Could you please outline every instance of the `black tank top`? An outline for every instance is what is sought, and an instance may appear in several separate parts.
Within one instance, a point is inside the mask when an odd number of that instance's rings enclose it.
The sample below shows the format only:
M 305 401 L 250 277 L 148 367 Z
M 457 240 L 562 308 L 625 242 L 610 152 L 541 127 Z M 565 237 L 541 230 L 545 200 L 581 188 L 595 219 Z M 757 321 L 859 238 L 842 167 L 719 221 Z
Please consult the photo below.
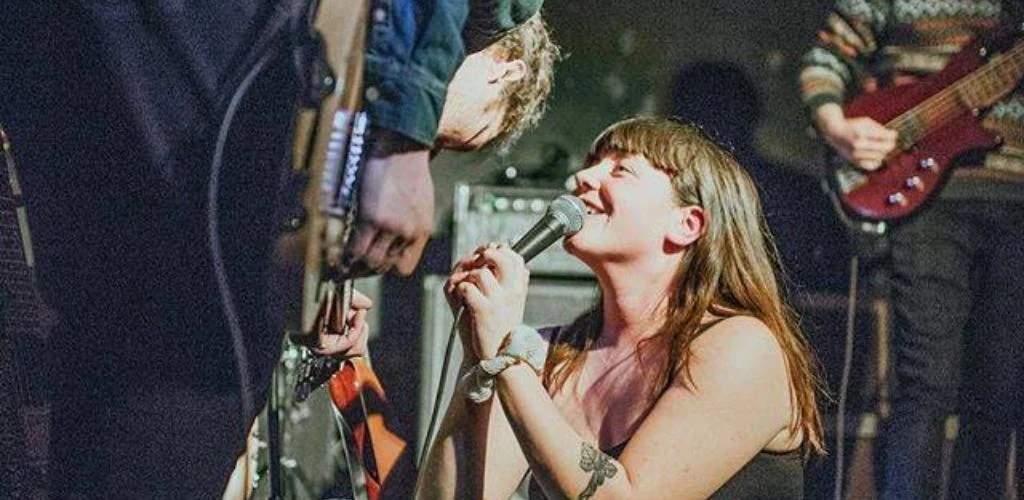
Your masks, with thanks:
M 804 498 L 804 466 L 800 448 L 786 452 L 761 451 L 754 457 L 709 498 L 713 500 L 800 500 Z M 529 482 L 529 500 L 543 500 L 547 498 L 531 475 Z M 613 458 L 618 458 L 628 442 L 603 452 Z
M 708 499 L 712 500 L 802 500 L 804 496 L 804 464 L 801 448 L 786 452 L 760 451 Z M 546 499 L 538 483 L 533 479 L 532 474 L 528 473 L 529 484 L 528 489 L 530 500 L 542 500 Z M 602 451 L 610 457 L 618 459 L 628 443 L 628 440 L 617 446 Z M 701 326 L 698 335 L 702 334 L 726 318 L 718 318 Z M 561 334 L 564 327 L 557 327 L 553 334 Z

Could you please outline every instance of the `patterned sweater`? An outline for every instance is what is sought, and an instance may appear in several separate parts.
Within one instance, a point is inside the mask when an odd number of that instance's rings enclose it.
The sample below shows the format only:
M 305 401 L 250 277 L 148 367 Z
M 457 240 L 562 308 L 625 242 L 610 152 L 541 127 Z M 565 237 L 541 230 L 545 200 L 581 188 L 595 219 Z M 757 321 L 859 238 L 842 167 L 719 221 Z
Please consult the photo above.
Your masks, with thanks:
M 842 103 L 862 92 L 881 86 L 911 82 L 916 77 L 937 72 L 970 40 L 1001 23 L 1024 20 L 1018 0 L 837 0 L 815 45 L 805 54 L 800 75 L 801 97 L 811 111 L 828 102 Z M 982 123 L 985 128 L 998 134 L 1005 140 L 1000 148 L 986 155 L 983 169 L 954 169 L 954 179 L 942 193 L 943 197 L 1007 197 L 1024 200 L 1024 85 L 1019 85 L 1016 89 L 984 113 Z

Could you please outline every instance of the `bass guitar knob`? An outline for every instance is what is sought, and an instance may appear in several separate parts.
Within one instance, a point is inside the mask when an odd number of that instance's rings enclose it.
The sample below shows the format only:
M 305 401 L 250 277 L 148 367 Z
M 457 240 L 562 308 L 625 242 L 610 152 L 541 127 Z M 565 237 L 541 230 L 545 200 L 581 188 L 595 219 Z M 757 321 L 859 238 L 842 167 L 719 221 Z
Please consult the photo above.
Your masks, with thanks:
M 887 201 L 889 205 L 898 205 L 902 207 L 906 206 L 908 203 L 908 201 L 903 193 L 897 192 L 891 194 L 887 197 Z

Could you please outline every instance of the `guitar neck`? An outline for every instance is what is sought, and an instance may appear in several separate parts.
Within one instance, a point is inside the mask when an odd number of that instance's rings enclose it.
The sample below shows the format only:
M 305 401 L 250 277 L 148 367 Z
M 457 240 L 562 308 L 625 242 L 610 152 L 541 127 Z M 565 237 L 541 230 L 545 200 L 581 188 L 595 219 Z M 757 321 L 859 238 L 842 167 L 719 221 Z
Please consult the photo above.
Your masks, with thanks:
M 26 211 L 22 201 L 22 193 L 14 163 L 10 144 L 4 131 L 0 126 L 0 143 L 2 147 L 0 166 L 0 285 L 0 330 L 6 334 L 0 340 L 0 349 L 13 349 L 15 339 L 42 338 L 47 316 L 36 289 L 31 237 L 28 228 Z M 8 366 L 4 369 L 15 371 L 12 375 L 18 400 L 23 401 L 37 392 L 23 386 L 20 380 L 31 384 L 31 377 L 24 379 L 17 375 L 26 373 L 15 366 Z M 4 359 L 18 361 L 13 351 L 0 354 Z
M 1024 42 L 1019 42 L 1010 49 L 994 56 L 990 61 L 887 123 L 886 126 L 899 132 L 901 146 L 906 149 L 923 137 L 947 124 L 958 116 L 989 107 L 1014 89 L 1024 76 Z
M 34 274 L 32 270 L 34 260 L 32 252 L 31 239 L 28 229 L 26 213 L 22 200 L 20 183 L 15 169 L 9 141 L 5 133 L 0 128 L 0 142 L 3 148 L 3 160 L 0 164 L 0 177 L 3 181 L 0 185 L 0 272 L 8 298 L 6 302 L 10 307 L 6 316 L 9 320 L 12 314 L 18 320 L 27 320 L 38 313 L 34 284 Z

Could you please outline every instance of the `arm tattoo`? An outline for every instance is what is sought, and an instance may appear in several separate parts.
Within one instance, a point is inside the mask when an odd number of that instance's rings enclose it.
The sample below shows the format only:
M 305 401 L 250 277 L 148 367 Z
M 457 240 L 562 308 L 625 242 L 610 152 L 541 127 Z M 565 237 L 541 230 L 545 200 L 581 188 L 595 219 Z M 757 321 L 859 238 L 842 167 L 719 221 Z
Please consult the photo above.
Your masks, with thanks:
M 582 442 L 580 466 L 583 471 L 593 473 L 587 486 L 578 496 L 578 500 L 585 500 L 591 498 L 596 492 L 597 488 L 603 484 L 605 480 L 614 476 L 617 472 L 617 468 L 610 457 L 599 450 L 589 443 Z

